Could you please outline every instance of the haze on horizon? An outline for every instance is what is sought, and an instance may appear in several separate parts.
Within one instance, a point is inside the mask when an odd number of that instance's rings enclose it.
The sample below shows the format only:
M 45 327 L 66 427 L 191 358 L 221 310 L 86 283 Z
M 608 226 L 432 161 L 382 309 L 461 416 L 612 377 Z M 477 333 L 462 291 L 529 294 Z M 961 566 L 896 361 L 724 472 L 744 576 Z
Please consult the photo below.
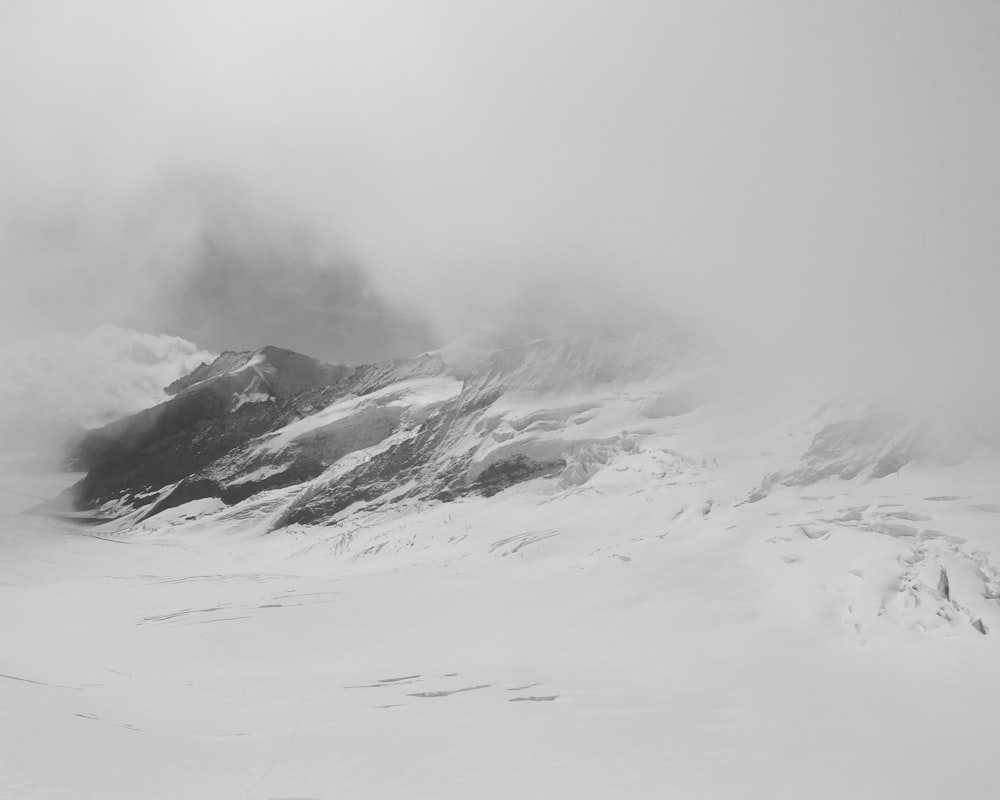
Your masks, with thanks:
M 105 321 L 187 336 L 203 347 L 256 347 L 274 340 L 332 360 L 368 360 L 427 349 L 486 321 L 563 324 L 591 314 L 665 313 L 762 362 L 814 362 L 921 385 L 940 384 L 989 395 L 998 363 L 1000 262 L 1000 6 L 987 0 L 796 3 L 539 0 L 486 3 L 449 0 L 338 2 L 12 1 L 0 4 L 0 256 L 5 288 L 0 301 L 0 341 L 16 341 L 50 329 L 85 331 Z

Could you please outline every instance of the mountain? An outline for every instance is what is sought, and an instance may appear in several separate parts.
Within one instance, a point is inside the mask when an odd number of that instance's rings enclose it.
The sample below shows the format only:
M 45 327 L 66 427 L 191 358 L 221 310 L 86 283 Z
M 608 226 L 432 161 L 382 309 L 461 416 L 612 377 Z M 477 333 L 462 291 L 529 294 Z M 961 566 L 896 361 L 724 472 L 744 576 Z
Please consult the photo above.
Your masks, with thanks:
M 508 342 L 469 341 L 421 356 L 358 366 L 329 365 L 279 348 L 225 354 L 174 382 L 161 404 L 89 434 L 76 453 L 89 474 L 61 499 L 73 521 L 3 511 L 3 619 L 4 751 L 17 770 L 0 770 L 0 790 L 106 797 L 168 797 L 719 797 L 931 797 L 987 794 L 994 783 L 990 709 L 1000 701 L 994 674 L 1000 652 L 999 461 L 993 441 L 964 431 L 961 419 L 931 419 L 835 384 L 734 362 L 663 330 Z M 48 491 L 40 484 L 2 483 L 0 502 L 18 511 Z
M 576 495 L 621 505 L 622 520 L 630 518 L 633 497 L 678 504 L 675 520 L 758 517 L 753 508 L 791 505 L 796 521 L 787 524 L 808 540 L 825 537 L 835 526 L 899 537 L 924 558 L 933 550 L 942 572 L 983 573 L 989 598 L 993 571 L 984 571 L 975 550 L 959 547 L 951 534 L 911 522 L 931 523 L 926 504 L 860 502 L 856 496 L 901 475 L 953 470 L 956 464 L 940 457 L 920 422 L 894 410 L 782 375 L 739 379 L 718 359 L 668 332 L 640 332 L 537 340 L 489 352 L 469 346 L 357 367 L 327 364 L 274 346 L 251 352 L 227 352 L 169 385 L 170 400 L 87 434 L 79 443 L 74 459 L 89 472 L 50 507 L 74 510 L 119 531 L 180 520 L 259 532 L 365 527 L 388 512 L 421 518 L 426 508 L 481 499 L 502 514 L 515 495 L 558 506 Z M 950 618 L 985 634 L 997 610 L 966 597 L 962 606 L 928 579 L 919 596 Z
M 634 528 L 635 498 L 675 506 L 667 531 L 679 522 L 717 525 L 725 516 L 737 527 L 759 517 L 759 508 L 790 509 L 788 541 L 823 539 L 835 528 L 898 537 L 935 575 L 911 589 L 941 617 L 985 634 L 1000 618 L 989 602 L 997 578 L 972 544 L 934 527 L 926 503 L 877 503 L 874 496 L 898 499 L 898 476 L 956 475 L 958 463 L 939 454 L 925 425 L 903 413 L 785 375 L 740 377 L 723 361 L 670 332 L 648 331 L 535 340 L 489 352 L 471 345 L 363 366 L 330 365 L 281 348 L 225 353 L 172 382 L 165 402 L 87 433 L 74 448 L 73 463 L 88 474 L 41 510 L 92 520 L 108 533 L 155 529 L 180 523 L 268 534 L 275 531 L 351 530 L 349 544 L 363 552 L 395 544 L 383 534 L 366 538 L 355 533 L 390 514 L 423 519 L 433 507 L 463 504 L 476 498 L 505 515 L 514 496 L 547 506 L 581 502 L 620 506 L 621 524 Z M 938 588 L 936 573 L 977 575 L 983 591 L 959 600 Z M 926 492 L 949 500 L 961 492 Z
M 215 498 L 231 507 L 267 490 L 286 489 L 271 525 L 328 524 L 349 507 L 422 499 L 449 501 L 474 492 L 489 497 L 512 485 L 543 477 L 564 488 L 584 484 L 614 460 L 634 453 L 665 453 L 696 469 L 708 469 L 704 444 L 683 452 L 665 445 L 679 442 L 678 420 L 696 442 L 720 423 L 739 437 L 759 434 L 779 406 L 797 447 L 775 456 L 774 442 L 762 437 L 760 453 L 772 456 L 753 465 L 741 490 L 746 502 L 760 501 L 780 486 L 809 486 L 828 480 L 876 479 L 895 474 L 912 461 L 933 456 L 918 425 L 902 415 L 855 400 L 832 401 L 820 388 L 789 384 L 777 390 L 723 384 L 719 362 L 672 335 L 648 332 L 537 340 L 493 351 L 464 347 L 356 367 L 324 364 L 308 356 L 271 346 L 256 351 L 226 352 L 168 384 L 166 401 L 87 433 L 75 446 L 70 462 L 89 473 L 61 499 L 78 510 L 135 521 L 191 501 Z M 740 409 L 725 409 L 726 392 L 741 398 Z
M 483 356 L 470 368 L 452 351 L 355 367 L 325 365 L 308 357 L 271 346 L 255 352 L 227 352 L 167 386 L 172 399 L 87 434 L 74 449 L 73 464 L 90 472 L 70 493 L 77 510 L 99 510 L 103 516 L 141 512 L 145 517 L 192 500 L 217 497 L 230 506 L 266 490 L 310 483 L 306 497 L 297 497 L 281 517 L 284 522 L 323 522 L 357 501 L 375 501 L 388 495 L 451 499 L 473 491 L 492 495 L 507 486 L 541 475 L 563 474 L 565 481 L 594 448 L 604 453 L 605 440 L 579 436 L 583 412 L 598 408 L 618 383 L 649 379 L 663 370 L 670 345 L 646 336 L 625 338 L 595 337 L 537 341 Z M 486 452 L 486 440 L 497 441 L 502 404 L 575 395 L 575 403 L 553 411 L 539 410 L 525 432 L 506 434 L 504 443 Z M 569 425 L 572 436 L 558 436 L 556 430 Z

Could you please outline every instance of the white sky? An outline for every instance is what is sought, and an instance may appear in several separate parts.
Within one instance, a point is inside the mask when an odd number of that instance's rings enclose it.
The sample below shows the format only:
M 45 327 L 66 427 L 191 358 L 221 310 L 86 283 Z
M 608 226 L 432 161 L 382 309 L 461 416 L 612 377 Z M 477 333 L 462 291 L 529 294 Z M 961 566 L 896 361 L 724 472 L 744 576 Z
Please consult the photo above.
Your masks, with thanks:
M 0 5 L 0 259 L 6 291 L 0 299 L 0 339 L 16 339 L 48 327 L 87 328 L 107 318 L 157 328 L 164 287 L 183 278 L 196 237 L 233 212 L 265 231 L 302 231 L 319 247 L 361 263 L 381 293 L 429 313 L 444 338 L 497 313 L 541 279 L 550 297 L 583 289 L 677 314 L 750 353 L 883 368 L 896 363 L 955 384 L 997 367 L 1000 231 L 1000 5 L 993 0 L 880 0 L 717 2 L 550 0 L 365 0 L 361 2 L 185 2 L 4 0 Z

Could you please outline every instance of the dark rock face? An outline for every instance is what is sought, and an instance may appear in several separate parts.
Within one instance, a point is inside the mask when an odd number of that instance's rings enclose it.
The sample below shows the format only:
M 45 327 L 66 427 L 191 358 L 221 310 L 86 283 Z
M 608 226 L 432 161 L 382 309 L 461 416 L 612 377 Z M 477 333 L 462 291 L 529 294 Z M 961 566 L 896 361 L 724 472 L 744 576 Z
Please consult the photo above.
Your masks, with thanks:
M 252 351 L 236 352 L 228 351 L 223 353 L 211 364 L 203 363 L 190 373 L 182 377 L 165 387 L 165 393 L 175 395 L 189 388 L 195 384 L 245 367 L 254 354 Z
M 493 463 L 480 474 L 470 488 L 490 497 L 509 487 L 533 478 L 552 475 L 566 467 L 566 461 L 561 459 L 545 462 L 536 461 L 522 454 L 517 454 L 507 459 Z
M 236 504 L 260 492 L 298 484 L 311 480 L 323 472 L 325 465 L 320 462 L 309 459 L 297 459 L 282 470 L 256 481 L 245 481 L 231 486 L 201 475 L 185 478 L 172 489 L 150 506 L 143 516 L 147 517 L 192 501 L 207 498 L 218 498 L 228 505 Z
M 167 485 L 183 480 L 253 438 L 284 424 L 292 418 L 293 410 L 287 402 L 249 404 L 231 412 L 216 398 L 200 394 L 194 398 L 175 399 L 112 426 L 113 430 L 102 429 L 83 441 L 77 463 L 89 464 L 90 468 L 86 476 L 71 489 L 76 507 L 80 509 L 92 509 L 129 495 L 140 498 L 153 495 Z
M 452 485 L 461 481 L 462 464 L 441 456 L 448 451 L 448 442 L 455 439 L 469 423 L 452 401 L 421 425 L 415 435 L 379 453 L 334 481 L 322 487 L 289 512 L 283 524 L 314 524 L 329 519 L 358 502 L 367 503 L 410 484 L 414 487 L 395 498 L 419 496 L 453 499 L 456 493 L 449 490 Z
M 203 364 L 190 373 L 166 387 L 167 394 L 179 395 L 196 388 L 200 384 L 231 392 L 254 390 L 266 392 L 277 398 L 284 399 L 312 390 L 324 388 L 352 373 L 352 368 L 342 365 L 329 365 L 290 350 L 269 346 L 257 351 L 235 352 L 229 351 L 222 354 L 211 364 Z
M 73 467 L 88 470 L 87 476 L 70 490 L 70 496 L 77 509 L 91 509 L 129 496 L 137 503 L 155 500 L 155 494 L 170 484 L 183 481 L 250 440 L 289 422 L 297 416 L 296 401 L 307 401 L 354 372 L 350 367 L 327 365 L 291 351 L 270 347 L 254 353 L 225 353 L 209 366 L 204 364 L 168 388 L 175 396 L 162 404 L 84 435 L 78 442 L 69 460 Z M 171 493 L 176 499 L 188 493 L 188 500 L 212 495 L 206 483 L 188 483 Z M 304 473 L 301 466 L 289 473 L 289 479 Z
M 71 467 L 85 469 L 145 452 L 152 444 L 179 436 L 185 436 L 203 423 L 219 420 L 225 436 L 237 435 L 241 427 L 227 417 L 235 413 L 238 421 L 245 421 L 247 436 L 259 435 L 267 429 L 259 409 L 241 415 L 237 414 L 249 401 L 286 401 L 328 387 L 352 373 L 349 367 L 327 365 L 305 356 L 278 348 L 269 347 L 255 353 L 224 353 L 211 365 L 202 365 L 166 389 L 175 395 L 171 400 L 89 433 L 80 439 L 70 457 Z M 262 416 L 280 418 L 286 408 L 279 402 L 278 408 Z M 204 449 L 204 453 L 219 457 L 218 446 Z M 195 468 L 196 457 L 189 467 Z
M 424 421 L 412 436 L 372 456 L 368 461 L 302 497 L 283 517 L 279 524 L 314 524 L 327 521 L 356 504 L 392 501 L 415 497 L 449 501 L 474 493 L 491 496 L 506 488 L 531 479 L 554 474 L 566 466 L 566 461 L 557 458 L 538 461 L 522 453 L 512 453 L 469 480 L 470 454 L 459 445 L 465 439 L 478 440 L 490 427 L 482 423 L 489 408 L 502 397 L 544 393 L 556 389 L 570 389 L 609 383 L 617 375 L 625 378 L 646 376 L 662 365 L 669 354 L 655 342 L 629 340 L 624 343 L 597 337 L 562 340 L 544 340 L 508 348 L 492 355 L 466 375 L 460 393 Z
M 647 375 L 664 361 L 662 351 L 635 341 L 624 346 L 596 337 L 589 339 L 538 341 L 499 352 L 464 370 L 461 383 L 440 356 L 431 354 L 356 367 L 330 366 L 293 352 L 270 347 L 251 353 L 225 353 L 212 364 L 204 364 L 168 388 L 175 396 L 158 406 L 84 436 L 74 455 L 76 464 L 90 471 L 65 497 L 77 509 L 116 517 L 140 510 L 143 518 L 194 500 L 217 497 L 227 504 L 238 503 L 264 491 L 301 485 L 272 525 L 327 523 L 349 508 L 413 498 L 448 501 L 472 494 L 491 496 L 520 482 L 556 474 L 567 468 L 558 439 L 543 450 L 522 451 L 505 443 L 503 456 L 474 466 L 474 451 L 501 419 L 491 408 L 498 399 L 538 396 L 550 391 L 601 386 L 621 375 Z

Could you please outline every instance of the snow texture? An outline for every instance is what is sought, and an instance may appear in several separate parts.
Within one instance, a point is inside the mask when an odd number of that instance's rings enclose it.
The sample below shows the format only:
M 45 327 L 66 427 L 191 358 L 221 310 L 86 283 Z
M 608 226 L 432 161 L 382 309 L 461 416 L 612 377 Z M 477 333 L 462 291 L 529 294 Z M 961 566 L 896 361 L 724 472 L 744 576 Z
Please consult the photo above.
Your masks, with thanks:
M 5 478 L 0 533 L 0 692 L 0 796 L 22 798 L 470 798 L 920 798 L 992 796 L 1000 625 L 1000 458 L 985 446 L 961 463 L 945 463 L 916 448 L 881 470 L 883 455 L 912 427 L 872 422 L 876 410 L 779 378 L 749 387 L 728 385 L 702 358 L 674 357 L 652 368 L 631 359 L 617 377 L 590 355 L 572 377 L 543 368 L 553 354 L 538 346 L 466 376 L 408 379 L 369 395 L 340 399 L 256 442 L 256 448 L 291 448 L 369 409 L 416 416 L 381 440 L 343 455 L 319 477 L 227 504 L 204 497 L 148 517 L 98 521 L 86 527 L 18 512 L 61 486 Z M 469 420 L 438 442 L 442 460 L 458 458 L 473 483 L 515 455 L 557 468 L 486 492 L 435 500 L 404 482 L 315 524 L 296 523 L 293 511 L 392 447 L 412 440 L 449 402 L 467 410 Z

